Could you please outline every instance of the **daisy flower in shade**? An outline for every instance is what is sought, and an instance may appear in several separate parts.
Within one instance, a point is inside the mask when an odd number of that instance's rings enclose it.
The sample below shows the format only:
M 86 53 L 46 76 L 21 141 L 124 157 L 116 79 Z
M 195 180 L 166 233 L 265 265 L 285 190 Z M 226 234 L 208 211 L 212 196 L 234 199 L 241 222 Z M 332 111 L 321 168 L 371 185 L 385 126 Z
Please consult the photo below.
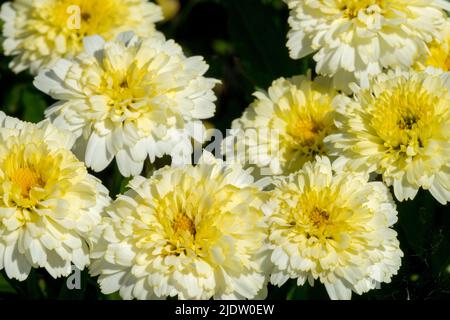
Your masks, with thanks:
M 450 20 L 448 20 L 442 32 L 442 39 L 439 41 L 435 40 L 431 42 L 428 46 L 429 50 L 426 55 L 425 55 L 418 61 L 416 65 L 416 69 L 423 70 L 429 67 L 440 69 L 446 72 L 450 71 Z
M 130 190 L 119 197 L 107 210 L 107 215 L 98 229 L 94 248 L 91 256 L 94 260 L 90 268 L 92 276 L 99 275 L 99 283 L 104 294 L 119 292 L 123 299 L 159 299 L 176 296 L 180 299 L 248 299 L 265 296 L 268 270 L 267 229 L 261 207 L 263 203 L 261 185 L 255 184 L 250 174 L 238 165 L 227 165 L 206 153 L 198 165 L 174 168 L 166 167 L 157 171 L 150 179 L 135 177 L 129 184 Z
M 381 173 L 384 182 L 389 186 L 393 186 L 396 198 L 400 201 L 414 198 L 420 188 L 429 190 L 435 199 L 445 205 L 450 199 L 450 74 L 431 70 L 423 72 L 396 72 L 392 71 L 373 80 L 370 89 L 360 89 L 354 87 L 355 94 L 353 99 L 343 96 L 336 98 L 337 124 L 341 133 L 328 136 L 325 142 L 330 144 L 330 149 L 334 155 L 339 156 L 335 163 L 336 168 Z
M 81 270 L 90 262 L 88 240 L 88 235 L 94 226 L 100 222 L 100 213 L 109 202 L 108 192 L 95 177 L 89 175 L 84 165 L 70 151 L 75 139 L 71 133 L 58 130 L 47 121 L 36 124 L 25 123 L 0 113 L 0 270 L 5 269 L 7 277 L 25 281 L 31 268 L 45 268 L 54 278 L 70 275 L 72 263 Z
M 284 0 L 290 8 L 290 15 L 289 22 L 291 29 L 288 34 L 288 44 L 291 58 L 298 59 L 314 53 L 314 59 L 317 63 L 316 69 L 319 74 L 333 77 L 334 83 L 337 87 L 348 91 L 348 83 L 357 82 L 364 87 L 368 86 L 370 77 L 381 73 L 384 68 L 411 67 L 419 57 L 427 52 L 427 43 L 439 38 L 439 32 L 446 21 L 447 17 L 445 10 L 450 10 L 450 3 L 444 0 L 290 0 Z
M 232 125 L 231 136 L 225 140 L 225 150 L 228 156 L 235 157 L 238 161 L 256 165 L 261 168 L 268 168 L 271 174 L 286 174 L 294 172 L 301 168 L 306 162 L 314 159 L 316 155 L 323 155 L 328 153 L 322 140 L 329 134 L 335 132 L 333 99 L 338 93 L 331 88 L 330 81 L 318 76 L 314 81 L 310 81 L 310 76 L 297 76 L 289 79 L 281 78 L 274 81 L 267 92 L 258 92 L 254 93 L 255 100 L 244 113 L 242 117 L 234 121 Z
M 75 56 L 83 50 L 83 37 L 91 35 L 100 35 L 110 41 L 122 32 L 132 30 L 140 36 L 146 37 L 156 33 L 154 24 L 162 19 L 162 12 L 160 7 L 146 0 L 104 0 L 100 1 L 92 0 L 15 0 L 3 4 L 0 14 L 0 19 L 4 22 L 3 33 L 4 39 L 3 46 L 5 55 L 14 56 L 10 66 L 16 73 L 28 69 L 34 74 L 44 67 L 53 65 L 59 58 Z
M 361 294 L 373 289 L 382 282 L 390 282 L 393 275 L 397 273 L 401 263 L 402 252 L 399 248 L 396 232 L 391 228 L 397 220 L 397 210 L 387 187 L 380 182 L 368 182 L 366 176 L 362 174 L 341 172 L 333 173 L 329 158 L 319 156 L 314 163 L 309 162 L 299 171 L 285 178 L 276 178 L 269 200 L 264 208 L 269 213 L 269 242 L 273 249 L 271 257 L 274 267 L 270 282 L 281 287 L 290 278 L 297 279 L 297 285 L 303 285 L 307 280 L 312 287 L 316 279 L 324 284 L 331 299 L 350 299 L 352 292 Z
M 45 113 L 56 126 L 71 131 L 77 136 L 76 153 L 95 171 L 102 171 L 115 157 L 121 173 L 125 176 L 136 175 L 142 171 L 143 164 L 148 155 L 153 163 L 156 157 L 170 155 L 174 164 L 189 163 L 192 150 L 192 139 L 203 143 L 206 136 L 202 120 L 212 117 L 215 111 L 213 87 L 218 81 L 203 77 L 208 68 L 202 57 L 185 57 L 180 46 L 171 40 L 167 41 L 160 35 L 142 40 L 131 33 L 123 33 L 114 42 L 106 42 L 100 37 L 90 37 L 86 39 L 86 52 L 71 60 L 60 59 L 54 68 L 42 71 L 35 79 L 35 86 L 59 101 Z

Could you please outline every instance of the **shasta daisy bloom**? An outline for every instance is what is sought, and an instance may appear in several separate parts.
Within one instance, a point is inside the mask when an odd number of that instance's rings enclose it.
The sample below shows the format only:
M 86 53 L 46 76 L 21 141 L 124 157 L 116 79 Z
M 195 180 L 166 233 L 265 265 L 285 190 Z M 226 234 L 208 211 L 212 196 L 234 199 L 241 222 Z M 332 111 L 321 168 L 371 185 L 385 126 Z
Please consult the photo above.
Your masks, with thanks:
M 235 156 L 240 161 L 255 164 L 259 167 L 268 167 L 270 174 L 286 174 L 294 172 L 301 168 L 306 162 L 314 159 L 316 155 L 323 155 L 328 153 L 322 140 L 329 134 L 335 132 L 334 113 L 332 102 L 337 93 L 331 86 L 330 82 L 324 78 L 318 77 L 312 82 L 309 76 L 297 76 L 289 79 L 281 78 L 274 81 L 267 92 L 257 92 L 253 95 L 257 98 L 244 113 L 242 117 L 233 122 L 231 136 L 225 140 L 225 149 L 228 155 Z
M 100 212 L 109 202 L 108 192 L 97 179 L 89 175 L 84 165 L 70 151 L 74 141 L 72 134 L 58 130 L 47 121 L 36 124 L 25 123 L 0 113 L 0 270 L 5 269 L 7 277 L 25 281 L 31 268 L 45 268 L 54 278 L 70 275 L 72 263 L 81 270 L 90 262 L 89 254 L 88 237 L 94 225 L 100 222 Z
M 97 241 L 92 254 L 94 261 L 90 268 L 91 275 L 100 275 L 98 281 L 104 294 L 118 291 L 123 299 L 159 299 L 176 296 L 180 299 L 236 299 L 253 298 L 265 295 L 267 281 L 266 277 L 268 252 L 266 247 L 267 229 L 261 207 L 263 203 L 261 189 L 253 180 L 250 174 L 237 165 L 228 166 L 210 156 L 204 156 L 199 165 L 173 168 L 166 167 L 157 171 L 150 179 L 135 177 L 129 184 L 130 190 L 120 197 L 106 210 L 107 214 L 97 232 Z
M 163 19 L 161 8 L 155 4 L 144 0 L 104 0 L 100 1 L 90 0 L 14 0 L 3 4 L 0 14 L 0 19 L 4 22 L 3 33 L 4 38 L 3 46 L 5 55 L 14 56 L 10 66 L 16 73 L 29 69 L 34 74 L 44 67 L 51 66 L 60 58 L 75 56 L 83 50 L 83 38 L 90 35 L 100 35 L 110 41 L 122 32 L 132 30 L 140 36 L 150 36 L 156 33 L 154 24 Z
M 355 89 L 355 98 L 341 97 L 336 99 L 337 124 L 342 133 L 329 136 L 326 140 L 335 155 L 340 155 L 336 162 L 336 168 L 341 167 L 345 169 L 381 173 L 384 182 L 389 186 L 393 186 L 396 198 L 400 201 L 414 198 L 420 188 L 429 190 L 435 199 L 443 204 L 450 200 L 450 74 L 431 70 L 423 72 L 391 72 L 374 79 L 370 89 Z
M 192 152 L 192 138 L 202 143 L 205 138 L 205 129 L 201 120 L 212 117 L 215 111 L 215 96 L 212 90 L 217 81 L 203 76 L 208 68 L 202 57 L 185 57 L 180 46 L 171 40 L 167 41 L 160 35 L 142 40 L 131 33 L 123 33 L 114 42 L 105 42 L 102 38 L 94 36 L 86 39 L 86 52 L 71 60 L 59 59 L 54 68 L 42 71 L 35 79 L 35 86 L 59 101 L 45 113 L 56 126 L 74 132 L 77 137 L 76 153 L 95 171 L 102 171 L 115 157 L 121 173 L 125 176 L 136 175 L 141 172 L 145 159 L 149 156 L 152 162 L 158 157 L 170 155 L 175 164 L 190 162 L 190 156 Z
M 316 69 L 319 74 L 333 77 L 335 85 L 341 89 L 348 90 L 348 83 L 355 82 L 366 87 L 371 76 L 381 73 L 384 68 L 411 67 L 419 57 L 427 52 L 427 43 L 436 39 L 440 40 L 439 33 L 447 18 L 445 10 L 450 10 L 450 3 L 444 0 L 290 0 L 284 0 L 290 8 L 290 15 L 289 22 L 291 29 L 288 34 L 288 45 L 292 59 L 298 59 L 315 52 L 314 59 L 317 63 Z
M 403 254 L 399 247 L 396 232 L 391 228 L 397 220 L 397 212 L 388 188 L 380 182 L 369 182 L 364 174 L 340 172 L 334 173 L 329 159 L 325 157 L 318 157 L 315 162 L 308 162 L 300 171 L 284 178 L 276 178 L 272 192 L 265 208 L 269 213 L 269 242 L 273 249 L 271 257 L 274 267 L 270 282 L 281 287 L 289 278 L 297 280 L 297 285 L 303 285 L 307 280 L 312 287 L 316 279 L 324 284 L 331 299 L 350 299 L 352 291 L 358 294 L 365 293 L 383 282 L 389 282 L 399 269 Z

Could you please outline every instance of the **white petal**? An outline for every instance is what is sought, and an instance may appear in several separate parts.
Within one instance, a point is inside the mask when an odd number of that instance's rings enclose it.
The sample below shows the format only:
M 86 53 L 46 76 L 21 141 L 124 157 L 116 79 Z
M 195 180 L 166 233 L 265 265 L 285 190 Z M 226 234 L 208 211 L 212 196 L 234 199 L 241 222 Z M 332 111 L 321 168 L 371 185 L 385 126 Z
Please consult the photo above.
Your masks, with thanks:
M 20 281 L 26 280 L 31 269 L 31 265 L 23 254 L 19 253 L 17 243 L 15 243 L 6 247 L 4 254 L 4 266 L 6 273 L 9 278 L 14 278 Z
M 332 300 L 350 300 L 351 298 L 352 292 L 350 288 L 345 287 L 343 283 L 339 280 L 338 280 L 333 284 L 325 283 L 325 287 L 329 296 Z
M 119 170 L 122 175 L 126 177 L 138 175 L 142 172 L 144 162 L 143 161 L 137 162 L 133 160 L 130 156 L 125 150 L 122 150 L 117 153 L 116 158 L 117 163 Z
M 83 39 L 84 48 L 85 52 L 90 55 L 95 56 L 97 52 L 103 50 L 105 43 L 105 41 L 101 36 L 95 35 L 92 36 L 88 36 Z
M 107 147 L 107 138 L 98 136 L 94 131 L 90 137 L 89 141 L 88 141 L 86 150 L 85 159 L 86 165 L 92 169 L 97 172 L 104 170 L 109 164 L 113 158 L 113 154 L 110 153 Z

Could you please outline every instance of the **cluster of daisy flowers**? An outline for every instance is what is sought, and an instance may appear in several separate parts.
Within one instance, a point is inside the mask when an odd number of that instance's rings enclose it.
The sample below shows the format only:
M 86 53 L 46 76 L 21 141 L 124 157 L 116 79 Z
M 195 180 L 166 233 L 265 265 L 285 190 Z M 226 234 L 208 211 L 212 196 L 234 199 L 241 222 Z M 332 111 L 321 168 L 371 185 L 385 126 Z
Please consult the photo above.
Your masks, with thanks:
M 331 299 L 350 299 L 353 292 L 359 295 L 390 281 L 401 266 L 402 251 L 393 226 L 398 221 L 394 197 L 399 201 L 413 200 L 419 189 L 427 190 L 444 206 L 450 199 L 450 24 L 446 13 L 450 4 L 442 0 L 285 0 L 290 10 L 288 42 L 291 58 L 298 59 L 314 53 L 317 73 L 277 79 L 268 90 L 255 92 L 255 100 L 233 124 L 220 149 L 225 161 L 204 150 L 197 164 L 190 164 L 195 145 L 206 143 L 208 136 L 204 120 L 214 116 L 216 98 L 213 90 L 218 81 L 205 76 L 208 66 L 202 57 L 187 57 L 180 46 L 157 31 L 154 24 L 162 19 L 161 7 L 143 0 L 17 0 L 3 4 L 0 17 L 3 21 L 4 53 L 13 57 L 10 67 L 15 72 L 27 70 L 35 75 L 34 86 L 57 101 L 46 110 L 46 120 L 34 125 L 0 114 L 0 266 L 9 278 L 24 281 L 32 268 L 44 268 L 53 278 L 70 275 L 72 264 L 81 269 L 88 267 L 104 294 L 118 292 L 123 299 L 257 299 L 266 297 L 268 283 L 280 286 L 294 278 L 298 285 L 322 283 Z M 107 189 L 88 171 L 101 172 L 114 160 L 122 176 L 131 177 L 128 191 L 112 200 Z M 172 159 L 172 165 L 156 169 L 149 177 L 141 176 L 145 162 L 152 163 L 165 156 Z

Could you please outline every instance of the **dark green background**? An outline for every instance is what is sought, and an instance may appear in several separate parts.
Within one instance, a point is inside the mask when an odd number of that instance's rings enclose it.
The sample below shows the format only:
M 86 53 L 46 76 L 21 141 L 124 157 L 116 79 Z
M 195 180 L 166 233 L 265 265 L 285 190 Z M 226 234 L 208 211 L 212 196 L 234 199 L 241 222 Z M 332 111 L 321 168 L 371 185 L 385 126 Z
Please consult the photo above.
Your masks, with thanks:
M 306 69 L 315 67 L 311 57 L 297 61 L 289 59 L 286 41 L 288 10 L 281 0 L 185 0 L 177 16 L 169 22 L 157 25 L 169 38 L 173 38 L 183 46 L 187 55 L 203 55 L 210 66 L 208 76 L 220 79 L 223 83 L 215 90 L 218 97 L 216 116 L 210 121 L 221 130 L 229 128 L 232 120 L 238 118 L 252 99 L 252 93 L 258 88 L 267 88 L 276 77 L 306 73 Z M 421 191 L 414 201 L 398 204 L 399 221 L 394 228 L 398 231 L 401 247 L 405 255 L 399 274 L 388 284 L 382 284 L 381 289 L 372 291 L 362 296 L 353 295 L 353 299 L 441 299 L 450 297 L 450 214 L 448 206 L 439 205 L 428 193 Z M 51 99 L 33 88 L 31 76 L 25 73 L 15 75 L 8 68 L 9 57 L 0 56 L 0 109 L 9 115 L 33 122 L 39 122 L 43 117 L 44 108 L 52 103 Z M 105 296 L 98 291 L 95 280 L 90 278 L 83 271 L 82 290 L 66 290 L 65 279 L 52 280 L 43 270 L 34 270 L 26 282 L 9 281 L 0 272 L 0 298 L 116 299 L 119 295 Z M 318 281 L 313 289 L 308 286 L 297 287 L 293 281 L 280 288 L 269 287 L 269 299 L 328 299 L 325 289 Z M 114 163 L 105 172 L 95 175 L 101 178 L 113 196 L 124 189 L 126 182 L 118 174 Z

